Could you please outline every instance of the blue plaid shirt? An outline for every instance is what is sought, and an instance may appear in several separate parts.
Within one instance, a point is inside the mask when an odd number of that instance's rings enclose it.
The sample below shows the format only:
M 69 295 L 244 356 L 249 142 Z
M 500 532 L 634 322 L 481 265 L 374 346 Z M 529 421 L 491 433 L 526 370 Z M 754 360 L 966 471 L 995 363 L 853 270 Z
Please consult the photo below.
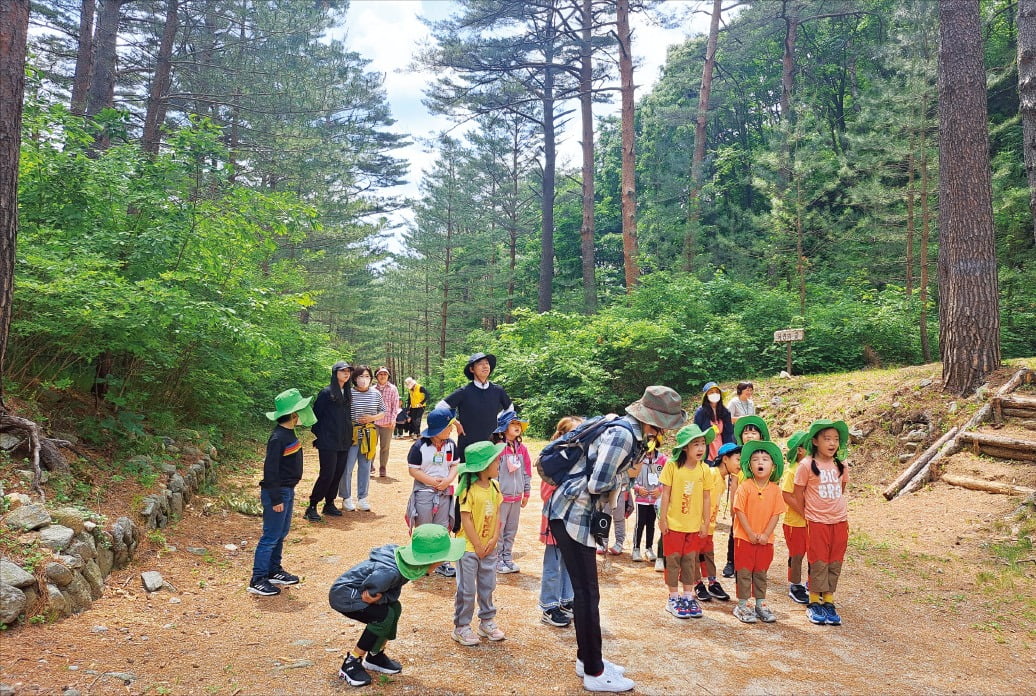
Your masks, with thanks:
M 563 483 L 553 494 L 548 505 L 548 519 L 559 519 L 565 522 L 566 530 L 571 538 L 586 546 L 595 547 L 596 543 L 590 535 L 590 517 L 594 504 L 591 499 L 591 495 L 605 494 L 622 485 L 628 485 L 628 477 L 625 473 L 632 461 L 620 470 L 620 466 L 633 451 L 636 443 L 643 440 L 643 434 L 639 423 L 631 416 L 625 415 L 623 419 L 631 424 L 636 437 L 623 427 L 609 427 L 588 446 L 587 455 L 590 465 L 590 477 L 576 476 Z M 569 472 L 581 472 L 587 463 L 581 459 Z

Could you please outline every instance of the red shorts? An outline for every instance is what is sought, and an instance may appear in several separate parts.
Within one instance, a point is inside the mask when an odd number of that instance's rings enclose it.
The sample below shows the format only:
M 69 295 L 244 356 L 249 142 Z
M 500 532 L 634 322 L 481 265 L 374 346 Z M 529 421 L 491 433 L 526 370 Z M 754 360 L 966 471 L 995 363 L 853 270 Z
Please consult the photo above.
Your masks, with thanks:
M 808 537 L 807 555 L 810 563 L 819 561 L 825 563 L 842 562 L 846 553 L 848 538 L 848 521 L 832 524 L 827 524 L 807 521 Z
M 664 533 L 662 539 L 664 556 L 696 554 L 701 552 L 702 548 L 708 537 L 703 538 L 698 532 L 690 533 L 671 531 Z
M 788 550 L 789 557 L 804 556 L 807 550 L 808 534 L 806 526 L 798 527 L 785 524 L 783 526 L 784 536 Z
M 713 535 L 708 535 L 703 541 L 699 550 L 699 552 L 703 554 L 714 553 L 714 539 Z
M 752 572 L 768 570 L 772 562 L 774 554 L 774 544 L 754 544 L 742 539 L 735 538 L 734 562 L 736 570 L 748 570 Z

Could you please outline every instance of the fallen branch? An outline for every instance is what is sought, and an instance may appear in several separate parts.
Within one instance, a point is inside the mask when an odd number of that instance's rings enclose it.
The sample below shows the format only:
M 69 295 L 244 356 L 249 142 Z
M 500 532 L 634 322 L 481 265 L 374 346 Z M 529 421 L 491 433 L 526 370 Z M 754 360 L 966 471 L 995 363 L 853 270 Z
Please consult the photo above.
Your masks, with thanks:
M 910 466 L 886 488 L 883 494 L 888 501 L 894 499 L 902 490 L 917 474 L 922 468 L 929 464 L 930 460 L 934 457 L 947 442 L 954 438 L 959 431 L 956 426 L 948 431 L 912 462 Z
M 949 474 L 945 474 L 939 479 L 948 484 L 972 490 L 982 491 L 995 494 L 1018 495 L 1027 495 L 1031 493 L 1036 489 L 993 481 L 988 481 Z
M 40 462 L 41 435 L 38 425 L 33 421 L 6 413 L 0 415 L 0 429 L 18 429 L 27 433 L 30 445 L 30 457 L 33 468 L 33 478 L 31 483 L 32 491 L 38 494 L 43 501 L 44 493 L 41 487 L 42 473 Z

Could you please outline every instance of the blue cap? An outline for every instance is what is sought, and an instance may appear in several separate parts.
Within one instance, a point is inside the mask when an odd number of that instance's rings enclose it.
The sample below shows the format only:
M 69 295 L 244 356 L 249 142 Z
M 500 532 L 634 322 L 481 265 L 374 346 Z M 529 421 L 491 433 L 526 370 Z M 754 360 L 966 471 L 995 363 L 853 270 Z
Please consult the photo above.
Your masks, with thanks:
M 523 434 L 530 422 L 521 420 L 516 412 L 512 411 L 507 411 L 498 416 L 497 428 L 494 431 L 494 433 L 504 433 L 512 421 L 517 421 L 522 427 L 522 432 Z
M 722 444 L 717 453 L 717 459 L 732 453 L 736 453 L 740 451 L 741 447 L 733 442 Z
M 719 386 L 715 381 L 710 381 L 705 384 L 702 389 L 702 393 L 707 393 L 710 389 L 715 388 L 719 388 Z
M 447 428 L 452 421 L 456 418 L 456 411 L 452 409 L 442 408 L 438 408 L 431 411 L 427 417 L 427 428 L 421 433 L 421 437 L 425 437 L 429 438 L 437 435 Z

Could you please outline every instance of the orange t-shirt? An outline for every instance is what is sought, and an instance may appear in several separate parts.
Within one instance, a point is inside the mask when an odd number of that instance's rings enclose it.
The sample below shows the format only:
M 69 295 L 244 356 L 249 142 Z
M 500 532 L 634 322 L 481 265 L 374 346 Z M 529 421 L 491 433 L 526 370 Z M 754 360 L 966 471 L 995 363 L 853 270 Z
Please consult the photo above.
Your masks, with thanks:
M 744 512 L 753 531 L 758 534 L 764 531 L 774 515 L 785 512 L 786 508 L 780 487 L 776 483 L 768 481 L 761 491 L 753 478 L 743 482 L 739 485 L 735 494 L 733 508 L 735 512 L 739 511 Z M 736 513 L 734 519 L 734 538 L 750 541 L 746 531 L 742 526 Z M 769 537 L 768 543 L 773 544 L 775 531 Z

